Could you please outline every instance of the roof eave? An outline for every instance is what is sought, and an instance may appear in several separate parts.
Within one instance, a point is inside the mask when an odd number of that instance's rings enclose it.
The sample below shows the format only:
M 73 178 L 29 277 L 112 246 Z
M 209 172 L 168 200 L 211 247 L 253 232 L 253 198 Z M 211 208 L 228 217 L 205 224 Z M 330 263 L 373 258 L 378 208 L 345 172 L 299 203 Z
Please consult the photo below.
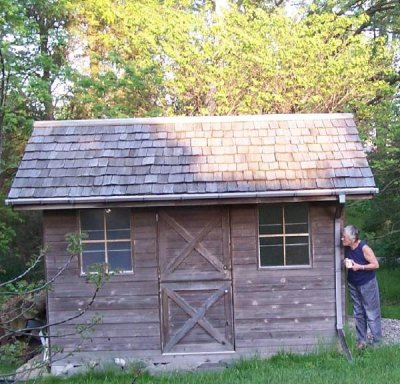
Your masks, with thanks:
M 29 198 L 7 199 L 5 203 L 12 206 L 16 209 L 36 209 L 40 210 L 49 209 L 54 209 L 58 206 L 67 206 L 74 208 L 79 205 L 126 203 L 149 203 L 153 202 L 159 205 L 163 202 L 195 201 L 200 200 L 250 199 L 311 197 L 315 197 L 315 200 L 330 196 L 333 198 L 340 195 L 345 195 L 351 198 L 370 198 L 379 192 L 378 188 L 372 187 L 365 187 L 361 188 L 323 189 L 300 190 L 249 192 L 214 193 L 180 194 L 148 195 L 116 196 L 103 196 L 83 197 L 69 198 L 71 197 L 53 198 Z

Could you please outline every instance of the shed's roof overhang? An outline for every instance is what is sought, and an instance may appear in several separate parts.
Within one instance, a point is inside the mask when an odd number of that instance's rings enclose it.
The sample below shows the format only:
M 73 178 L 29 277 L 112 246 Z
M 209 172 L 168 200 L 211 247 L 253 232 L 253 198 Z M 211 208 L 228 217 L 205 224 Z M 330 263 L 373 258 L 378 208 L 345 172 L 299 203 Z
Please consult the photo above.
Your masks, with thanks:
M 10 199 L 6 200 L 6 204 L 11 205 L 16 209 L 23 210 L 45 210 L 85 208 L 99 206 L 119 205 L 130 206 L 160 206 L 197 204 L 195 205 L 208 204 L 250 204 L 262 202 L 289 201 L 303 200 L 312 201 L 316 201 L 337 200 L 337 196 L 344 195 L 351 199 L 368 199 L 373 197 L 378 192 L 378 188 L 346 188 L 344 189 L 320 189 L 304 190 L 272 191 L 244 193 L 239 192 L 235 193 L 220 193 L 186 194 L 148 195 L 126 196 L 102 196 L 67 198 L 19 199 Z

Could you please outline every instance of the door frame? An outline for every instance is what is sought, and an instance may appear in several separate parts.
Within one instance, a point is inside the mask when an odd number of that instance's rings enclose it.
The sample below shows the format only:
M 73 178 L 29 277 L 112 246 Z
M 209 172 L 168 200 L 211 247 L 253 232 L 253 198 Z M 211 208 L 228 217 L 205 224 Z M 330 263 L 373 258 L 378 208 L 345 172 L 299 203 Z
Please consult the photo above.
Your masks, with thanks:
M 167 272 L 175 268 L 189 256 L 191 251 L 200 248 L 200 254 L 204 251 L 204 247 L 196 245 L 197 239 L 199 244 L 215 226 L 210 225 L 222 218 L 221 228 L 222 232 L 222 245 L 223 263 L 212 257 L 202 256 L 219 271 L 219 276 L 211 276 L 211 278 L 184 279 L 174 276 L 165 278 L 160 253 L 160 240 L 162 235 L 160 221 L 163 220 L 170 224 L 170 220 L 166 219 L 165 214 L 171 212 L 174 208 L 161 208 L 157 210 L 157 250 L 160 328 L 161 353 L 165 355 L 190 354 L 235 353 L 234 310 L 231 240 L 230 211 L 229 207 L 213 206 L 219 215 L 211 219 L 201 230 L 197 237 L 181 226 L 171 225 L 176 233 L 186 241 L 184 251 L 167 264 Z M 222 345 L 226 345 L 227 349 L 203 351 L 202 350 L 186 352 L 170 351 L 198 323 L 207 333 Z M 229 334 L 230 342 L 205 319 L 206 311 L 217 301 L 221 299 L 223 296 L 226 323 L 230 330 Z M 168 302 L 170 298 L 190 317 L 168 342 L 164 338 L 167 333 L 168 321 Z M 180 287 L 189 290 L 202 290 L 216 289 L 199 308 L 193 308 L 174 290 Z M 200 207 L 175 207 L 180 210 L 200 209 Z M 201 211 L 209 208 L 202 206 Z M 170 341 L 175 339 L 175 343 Z

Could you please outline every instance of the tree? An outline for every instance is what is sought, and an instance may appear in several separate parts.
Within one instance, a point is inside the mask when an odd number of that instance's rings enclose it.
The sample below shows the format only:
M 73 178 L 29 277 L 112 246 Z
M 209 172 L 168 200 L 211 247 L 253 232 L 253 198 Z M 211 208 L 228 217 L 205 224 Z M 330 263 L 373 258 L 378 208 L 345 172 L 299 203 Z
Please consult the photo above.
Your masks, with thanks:
M 245 13 L 231 7 L 220 16 L 210 16 L 210 9 L 205 6 L 195 10 L 151 1 L 145 3 L 128 1 L 124 2 L 90 0 L 77 7 L 78 27 L 88 36 L 84 43 L 84 54 L 89 60 L 86 92 L 96 103 L 85 103 L 87 116 L 92 116 L 95 109 L 102 111 L 105 105 L 126 105 L 122 112 L 131 115 L 160 113 L 193 115 L 216 114 L 314 112 L 357 111 L 358 105 L 393 91 L 388 78 L 392 72 L 390 66 L 392 53 L 383 40 L 372 41 L 363 35 L 352 33 L 366 20 L 361 16 L 337 16 L 333 14 L 314 14 L 299 20 L 289 18 L 279 13 L 248 6 Z M 127 67 L 136 69 L 136 74 L 151 68 L 155 70 L 140 90 L 152 91 L 145 103 L 137 89 L 137 82 L 126 82 L 128 72 Z M 77 94 L 78 101 L 85 92 L 85 86 Z M 133 95 L 135 91 L 141 101 L 140 107 Z M 112 116 L 121 111 L 114 107 Z M 128 20 L 125 14 L 136 15 Z
M 272 14 L 259 10 L 244 14 L 233 11 L 217 24 L 211 27 L 209 33 L 205 30 L 199 33 L 201 37 L 191 44 L 186 41 L 182 44 L 176 45 L 170 56 L 172 64 L 168 70 L 176 76 L 168 83 L 169 93 L 176 95 L 178 112 L 188 114 L 206 114 L 210 112 L 205 107 L 209 84 L 216 84 L 217 89 L 216 94 L 217 114 L 317 112 L 328 112 L 354 110 L 358 102 L 363 103 L 385 91 L 389 86 L 384 80 L 380 80 L 382 74 L 389 71 L 391 56 L 382 42 L 372 44 L 362 36 L 354 36 L 348 33 L 349 26 L 358 24 L 362 21 L 352 18 L 343 17 L 339 18 L 328 14 L 311 16 L 298 22 L 279 14 Z
M 1 234 L 0 239 L 0 259 L 2 265 L 7 265 L 9 274 L 18 272 L 25 264 L 40 244 L 41 227 L 39 214 L 29 213 L 25 214 L 12 212 L 9 208 L 4 206 L 4 200 L 30 134 L 33 120 L 53 119 L 57 105 L 66 95 L 59 91 L 60 84 L 65 83 L 69 71 L 66 61 L 68 13 L 67 1 L 25 0 L 18 1 L 10 0 L 0 0 L 0 221 Z M 31 237 L 20 236 L 23 231 L 31 233 Z M 1 273 L 0 279 L 7 279 L 7 274 Z
M 32 119 L 50 120 L 54 118 L 54 107 L 57 101 L 55 97 L 55 88 L 65 78 L 66 70 L 66 27 L 68 22 L 67 1 L 24 0 L 16 2 L 11 0 L 2 0 L 2 16 L 0 20 L 0 85 L 0 135 L 4 150 L 9 139 L 15 141 L 15 135 L 21 134 L 26 138 L 29 134 Z M 0 151 L 3 170 L 7 168 L 7 160 Z
M 306 7 L 312 12 L 327 12 L 335 14 L 339 16 L 347 14 L 356 15 L 362 15 L 366 16 L 364 20 L 355 31 L 355 33 L 360 33 L 366 31 L 372 32 L 374 36 L 385 36 L 390 35 L 393 37 L 398 38 L 400 33 L 400 3 L 396 0 L 378 0 L 374 1 L 364 0 L 314 0 L 311 4 L 307 3 Z

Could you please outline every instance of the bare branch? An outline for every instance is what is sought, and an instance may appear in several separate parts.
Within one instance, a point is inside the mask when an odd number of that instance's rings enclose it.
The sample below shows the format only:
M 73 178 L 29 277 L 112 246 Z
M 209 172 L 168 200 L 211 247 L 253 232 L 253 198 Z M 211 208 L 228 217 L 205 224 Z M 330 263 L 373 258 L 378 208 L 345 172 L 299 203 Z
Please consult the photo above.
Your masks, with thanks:
M 395 183 L 399 181 L 400 181 L 400 179 L 398 178 L 394 178 L 396 179 L 393 179 L 381 189 L 380 193 L 382 194 L 384 192 Z

